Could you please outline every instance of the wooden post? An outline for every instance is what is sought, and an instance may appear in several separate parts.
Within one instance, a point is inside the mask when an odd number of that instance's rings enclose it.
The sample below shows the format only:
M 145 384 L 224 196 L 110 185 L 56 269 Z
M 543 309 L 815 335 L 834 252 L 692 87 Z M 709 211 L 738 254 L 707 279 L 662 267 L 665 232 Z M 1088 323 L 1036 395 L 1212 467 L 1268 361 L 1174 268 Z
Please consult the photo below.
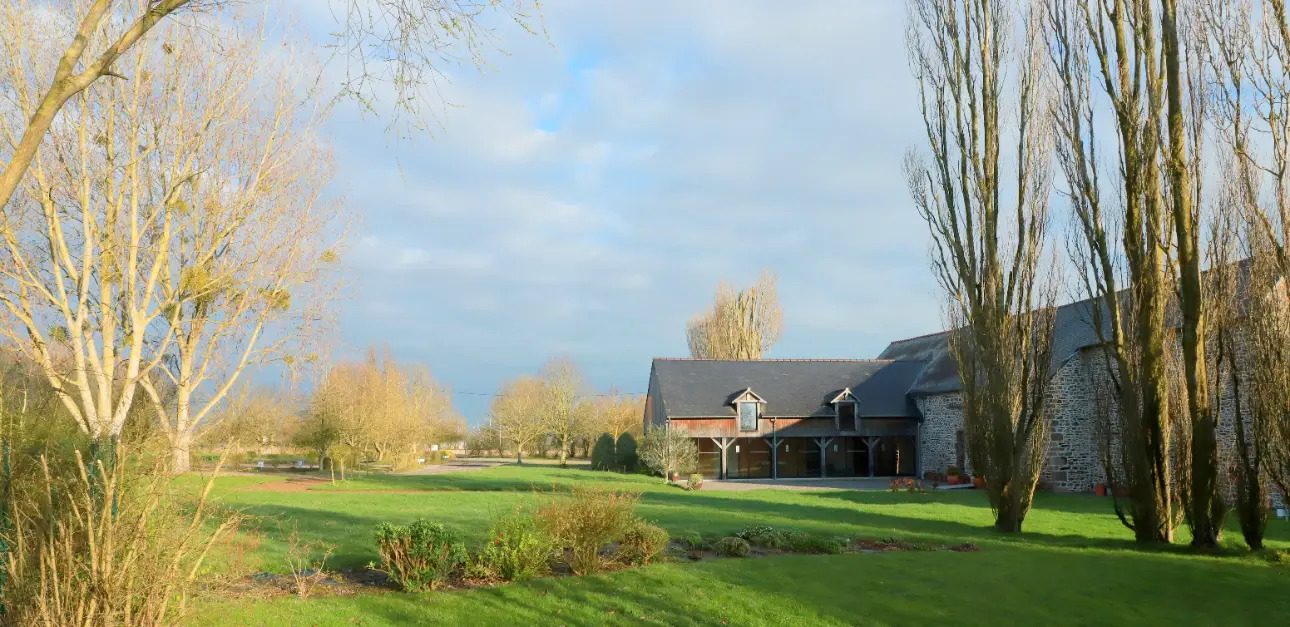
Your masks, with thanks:
M 719 479 L 723 480 L 728 478 L 728 459 L 727 452 L 730 445 L 734 442 L 735 438 L 719 437 L 710 437 L 711 440 L 719 446 L 720 454 Z
M 868 464 L 868 476 L 872 478 L 875 472 L 875 448 L 881 439 L 877 437 L 869 437 L 865 439 L 868 450 L 867 458 Z
M 772 436 L 769 438 L 762 438 L 769 443 L 771 447 L 771 458 L 770 462 L 772 467 L 772 479 L 778 479 L 777 450 L 778 446 L 777 435 L 772 431 Z
M 826 464 L 827 454 L 827 447 L 831 442 L 833 438 L 829 437 L 817 437 L 815 440 L 820 450 L 820 478 L 827 478 Z

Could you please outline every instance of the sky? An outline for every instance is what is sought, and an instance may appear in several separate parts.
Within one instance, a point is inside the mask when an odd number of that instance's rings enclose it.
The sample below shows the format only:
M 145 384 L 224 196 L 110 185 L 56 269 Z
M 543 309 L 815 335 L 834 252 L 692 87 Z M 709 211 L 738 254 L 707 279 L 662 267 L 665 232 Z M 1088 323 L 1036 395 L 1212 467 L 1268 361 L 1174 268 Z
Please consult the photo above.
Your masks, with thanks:
M 785 332 L 769 355 L 778 358 L 874 358 L 889 341 L 942 329 L 942 310 L 928 262 L 929 236 L 910 200 L 901 170 L 904 154 L 922 140 L 915 89 L 905 58 L 903 1 L 894 0 L 843 2 L 548 0 L 542 11 L 547 37 L 500 25 L 487 69 L 448 68 L 433 131 L 401 140 L 387 133 L 388 120 L 342 103 L 329 126 L 338 166 L 334 187 L 357 218 L 345 251 L 347 296 L 339 305 L 334 360 L 386 345 L 400 361 L 424 366 L 454 390 L 456 408 L 474 424 L 486 419 L 491 396 L 505 380 L 536 371 L 553 356 L 566 355 L 582 367 L 590 393 L 646 391 L 651 357 L 686 357 L 685 322 L 709 303 L 718 280 L 749 285 L 765 267 L 777 271 Z M 335 29 L 319 0 L 293 0 L 304 24 L 318 34 Z

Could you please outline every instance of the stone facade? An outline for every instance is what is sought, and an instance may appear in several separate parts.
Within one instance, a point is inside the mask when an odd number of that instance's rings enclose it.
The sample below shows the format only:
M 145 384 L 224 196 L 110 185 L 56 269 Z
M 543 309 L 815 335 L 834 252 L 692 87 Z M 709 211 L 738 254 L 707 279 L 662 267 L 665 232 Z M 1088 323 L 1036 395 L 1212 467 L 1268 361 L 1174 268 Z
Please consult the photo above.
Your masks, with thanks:
M 957 465 L 958 432 L 963 428 L 961 395 L 957 392 L 922 396 L 916 398 L 915 403 L 923 417 L 917 440 L 920 472 L 930 471 L 943 472 L 948 466 Z M 970 460 L 964 454 L 966 471 L 971 472 Z
M 1111 379 L 1106 360 L 1109 356 L 1102 347 L 1089 347 L 1081 350 L 1063 363 L 1052 379 L 1049 400 L 1052 417 L 1050 439 L 1044 468 L 1040 478 L 1041 486 L 1060 492 L 1091 492 L 1096 485 L 1106 483 L 1099 441 L 1103 440 L 1098 424 L 1114 424 L 1115 420 L 1099 421 L 1099 413 L 1114 419 L 1116 408 L 1111 395 Z M 949 465 L 957 465 L 958 432 L 963 428 L 961 395 L 957 392 L 919 396 L 914 400 L 923 417 L 918 438 L 919 472 L 943 472 Z M 1220 423 L 1219 432 L 1221 463 L 1225 471 L 1225 490 L 1230 504 L 1234 496 L 1232 484 L 1226 475 L 1235 454 L 1235 401 L 1229 374 L 1223 373 L 1228 378 L 1220 401 Z M 1282 496 L 1270 485 L 1274 504 L 1281 506 Z M 1245 414 L 1249 405 L 1242 389 L 1242 409 Z M 971 473 L 971 459 L 966 459 L 965 470 Z

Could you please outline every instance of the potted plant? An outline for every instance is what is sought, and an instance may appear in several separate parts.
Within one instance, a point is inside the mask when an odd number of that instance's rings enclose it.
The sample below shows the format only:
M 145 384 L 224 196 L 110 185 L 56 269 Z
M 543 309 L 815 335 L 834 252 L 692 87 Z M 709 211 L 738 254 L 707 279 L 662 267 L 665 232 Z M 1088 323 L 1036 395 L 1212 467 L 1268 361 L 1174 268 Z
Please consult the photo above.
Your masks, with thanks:
M 946 471 L 946 483 L 950 485 L 959 485 L 961 472 L 959 468 L 955 466 L 949 466 Z
M 1104 484 L 1098 484 L 1094 486 L 1095 495 L 1102 497 L 1107 496 L 1107 486 Z
M 925 471 L 924 476 L 925 480 L 937 482 L 941 481 L 941 474 L 933 471 Z
M 686 485 L 686 490 L 699 490 L 702 488 L 703 480 L 703 474 L 694 473 L 689 476 Z
M 973 481 L 972 479 L 973 486 L 977 489 L 985 489 L 985 477 L 979 474 L 973 476 Z

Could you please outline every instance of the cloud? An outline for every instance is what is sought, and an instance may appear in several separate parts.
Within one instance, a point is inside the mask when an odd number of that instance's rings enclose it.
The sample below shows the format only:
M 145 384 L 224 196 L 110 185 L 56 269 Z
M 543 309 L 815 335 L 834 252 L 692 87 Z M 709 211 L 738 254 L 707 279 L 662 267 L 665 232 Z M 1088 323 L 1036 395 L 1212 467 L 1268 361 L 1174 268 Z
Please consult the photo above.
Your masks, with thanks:
M 401 142 L 384 134 L 384 122 L 344 105 L 331 126 L 339 164 L 338 187 L 363 219 L 350 259 L 357 296 L 342 312 L 343 340 L 354 351 L 371 342 L 389 344 L 401 359 L 423 362 L 458 390 L 490 392 L 502 379 L 535 370 L 548 357 L 565 352 L 583 365 L 593 385 L 643 392 L 651 356 L 685 354 L 684 322 L 708 301 L 718 279 L 749 283 L 764 266 L 779 271 L 786 330 L 775 356 L 873 357 L 892 339 L 939 329 L 940 309 L 926 261 L 927 230 L 911 207 L 899 167 L 904 151 L 920 139 L 914 89 L 904 58 L 903 10 L 897 2 L 710 2 L 608 3 L 585 0 L 549 4 L 543 11 L 551 42 L 498 24 L 506 54 L 492 54 L 487 73 L 452 67 L 435 136 Z M 471 419 L 484 415 L 487 399 L 457 399 Z

